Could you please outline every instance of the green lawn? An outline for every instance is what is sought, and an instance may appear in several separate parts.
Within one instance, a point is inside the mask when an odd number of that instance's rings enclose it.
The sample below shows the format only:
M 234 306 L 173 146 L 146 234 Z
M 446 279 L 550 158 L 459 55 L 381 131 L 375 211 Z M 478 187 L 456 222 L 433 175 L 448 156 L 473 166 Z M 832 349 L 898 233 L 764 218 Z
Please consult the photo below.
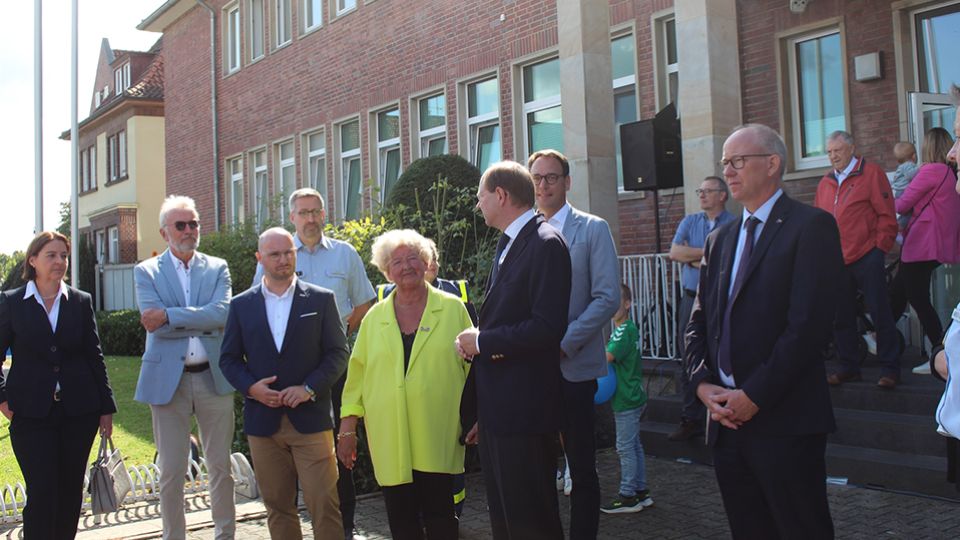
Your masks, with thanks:
M 128 466 L 134 464 L 147 464 L 152 462 L 155 451 L 152 433 L 150 408 L 146 405 L 133 400 L 141 362 L 140 357 L 106 357 L 108 373 L 118 406 L 118 413 L 114 415 L 114 424 L 113 439 L 116 446 L 121 449 Z M 22 482 L 22 476 L 9 441 L 9 421 L 0 414 L 0 485 Z M 91 457 L 97 451 L 98 438 L 91 452 Z

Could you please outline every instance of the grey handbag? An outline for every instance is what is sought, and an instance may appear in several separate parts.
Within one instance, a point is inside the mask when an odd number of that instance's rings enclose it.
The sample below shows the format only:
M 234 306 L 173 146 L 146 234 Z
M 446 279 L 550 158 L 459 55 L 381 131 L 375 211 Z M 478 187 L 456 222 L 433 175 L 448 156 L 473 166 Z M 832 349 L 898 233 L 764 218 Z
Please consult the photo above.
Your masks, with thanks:
M 111 438 L 101 436 L 100 446 L 96 459 L 90 469 L 88 490 L 90 494 L 92 511 L 94 515 L 102 514 L 116 511 L 131 488 L 131 479 L 125 468 L 122 456 L 119 450 L 115 448 Z

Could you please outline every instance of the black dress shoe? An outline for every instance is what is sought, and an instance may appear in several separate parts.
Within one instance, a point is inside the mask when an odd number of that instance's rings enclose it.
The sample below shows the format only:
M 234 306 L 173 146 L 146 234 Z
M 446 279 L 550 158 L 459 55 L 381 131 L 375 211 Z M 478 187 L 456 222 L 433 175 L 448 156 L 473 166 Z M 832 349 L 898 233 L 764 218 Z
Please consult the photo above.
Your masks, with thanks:
M 682 420 L 680 425 L 671 433 L 667 437 L 668 440 L 673 441 L 684 441 L 703 434 L 704 430 L 702 425 L 698 422 Z

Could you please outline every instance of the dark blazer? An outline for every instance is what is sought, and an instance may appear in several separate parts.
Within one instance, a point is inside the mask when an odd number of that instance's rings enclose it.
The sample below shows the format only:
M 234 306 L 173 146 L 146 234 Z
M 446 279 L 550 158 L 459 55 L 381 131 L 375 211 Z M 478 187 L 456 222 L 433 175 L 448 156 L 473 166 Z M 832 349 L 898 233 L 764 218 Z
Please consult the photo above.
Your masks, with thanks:
M 691 378 L 694 385 L 706 381 L 722 386 L 716 357 L 724 312 L 728 301 L 733 302 L 730 327 L 733 375 L 736 383 L 759 408 L 759 412 L 739 429 L 743 434 L 797 435 L 833 432 L 835 426 L 822 352 L 831 338 L 839 283 L 844 278 L 842 255 L 836 221 L 826 212 L 794 201 L 783 194 L 775 204 L 756 244 L 740 292 L 728 300 L 731 271 L 742 220 L 738 219 L 719 228 L 707 237 L 700 272 L 699 290 L 686 331 L 685 361 L 696 368 Z M 712 445 L 716 442 L 717 426 L 711 421 L 707 442 Z
M 60 299 L 56 333 L 52 330 L 46 313 L 33 296 L 24 299 L 26 285 L 0 294 L 0 351 L 12 348 L 12 364 L 5 380 L 0 374 L 0 402 L 7 401 L 14 414 L 35 418 L 44 418 L 50 413 L 57 381 L 59 381 L 65 414 L 75 416 L 97 413 L 101 415 L 115 413 L 117 409 L 100 346 L 91 295 L 67 286 L 67 297 Z
M 299 433 L 314 433 L 334 428 L 331 410 L 331 388 L 346 369 L 348 352 L 344 332 L 332 291 L 298 279 L 281 350 L 277 351 L 267 320 L 262 285 L 256 285 L 231 300 L 219 361 L 222 372 L 230 383 L 246 397 L 244 408 L 244 431 L 249 435 L 265 437 L 272 435 L 279 429 L 282 414 L 286 414 Z M 249 397 L 249 388 L 259 380 L 274 375 L 279 378 L 269 387 L 278 391 L 290 386 L 306 384 L 317 393 L 315 401 L 307 401 L 294 408 L 270 408 Z
M 548 224 L 540 214 L 524 226 L 513 241 L 495 281 L 489 289 L 479 315 L 479 355 L 475 357 L 473 365 L 478 403 L 478 419 L 483 429 L 501 435 L 547 433 L 559 430 L 562 408 L 560 398 L 560 342 L 566 332 L 571 282 L 571 264 L 568 250 L 560 232 Z

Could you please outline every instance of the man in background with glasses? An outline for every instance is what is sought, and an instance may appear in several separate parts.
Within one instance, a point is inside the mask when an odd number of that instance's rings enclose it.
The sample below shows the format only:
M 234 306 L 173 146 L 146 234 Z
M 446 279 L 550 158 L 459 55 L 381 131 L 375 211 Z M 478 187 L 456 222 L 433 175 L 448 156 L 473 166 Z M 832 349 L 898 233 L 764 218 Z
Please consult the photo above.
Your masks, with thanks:
M 858 310 L 856 296 L 857 290 L 861 291 L 876 331 L 877 355 L 881 368 L 881 375 L 877 383 L 880 388 L 893 390 L 900 379 L 899 355 L 894 318 L 890 305 L 884 263 L 886 253 L 893 247 L 898 230 L 891 187 L 883 168 L 856 155 L 854 139 L 848 132 L 834 131 L 826 139 L 826 152 L 833 169 L 821 179 L 817 188 L 814 205 L 833 215 L 839 228 L 846 272 L 842 279 L 841 300 L 837 311 L 834 340 L 841 368 L 828 376 L 828 383 L 834 386 L 861 379 L 857 342 L 859 335 L 856 319 Z
M 234 432 L 233 389 L 224 377 L 219 366 L 220 347 L 231 294 L 231 282 L 226 260 L 199 253 L 199 218 L 194 201 L 188 197 L 172 195 L 165 200 L 160 209 L 160 234 L 169 246 L 163 253 L 138 264 L 134 272 L 137 302 L 147 334 L 135 399 L 150 406 L 160 474 L 160 504 L 164 539 L 185 539 L 184 484 L 190 452 L 191 417 L 196 417 L 209 478 L 209 490 L 216 540 L 233 539 L 235 531 L 234 481 L 231 475 L 230 451 Z
M 535 185 L 536 205 L 551 226 L 560 231 L 567 242 L 573 268 L 567 330 L 561 342 L 561 393 L 563 405 L 562 442 L 572 485 L 563 491 L 571 496 L 570 539 L 595 539 L 597 535 L 600 505 L 600 488 L 595 462 L 594 417 L 594 395 L 597 389 L 596 379 L 607 374 L 606 348 L 603 333 L 620 304 L 619 264 L 613 239 L 607 222 L 600 217 L 577 210 L 568 203 L 566 195 L 571 186 L 568 160 L 562 153 L 554 150 L 542 150 L 531 155 L 527 163 Z M 636 499 L 639 494 L 627 494 Z
M 672 242 L 669 254 L 670 259 L 682 264 L 680 280 L 682 290 L 677 322 L 677 329 L 680 357 L 683 358 L 684 335 L 694 301 L 699 280 L 699 268 L 707 235 L 715 229 L 733 220 L 733 215 L 726 211 L 725 204 L 729 195 L 726 183 L 722 178 L 715 176 L 707 176 L 696 191 L 702 211 L 685 217 L 681 221 Z M 683 385 L 683 407 L 680 425 L 668 436 L 668 440 L 675 441 L 688 440 L 703 433 L 705 420 L 703 403 L 697 398 L 696 391 L 689 383 L 689 373 L 691 366 L 684 365 L 681 374 Z

